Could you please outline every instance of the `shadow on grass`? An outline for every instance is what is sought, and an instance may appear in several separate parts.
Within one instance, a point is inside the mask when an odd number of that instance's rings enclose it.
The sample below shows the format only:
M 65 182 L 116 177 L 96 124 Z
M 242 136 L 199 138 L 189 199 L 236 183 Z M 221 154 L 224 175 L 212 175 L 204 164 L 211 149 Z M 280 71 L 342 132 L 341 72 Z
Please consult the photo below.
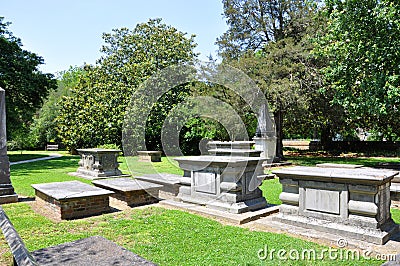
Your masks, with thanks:
M 48 160 L 42 161 L 37 161 L 32 163 L 12 165 L 10 168 L 14 175 L 16 175 L 23 174 L 27 172 L 31 173 L 35 171 L 39 171 L 55 169 L 73 168 L 77 168 L 78 166 L 79 156 L 65 156 L 61 157 Z

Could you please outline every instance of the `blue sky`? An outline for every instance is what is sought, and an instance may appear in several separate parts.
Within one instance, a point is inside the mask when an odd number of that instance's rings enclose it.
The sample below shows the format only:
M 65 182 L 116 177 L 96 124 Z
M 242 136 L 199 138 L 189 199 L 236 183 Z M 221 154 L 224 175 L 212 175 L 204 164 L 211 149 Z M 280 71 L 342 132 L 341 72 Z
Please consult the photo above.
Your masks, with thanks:
M 99 50 L 104 43 L 101 37 L 103 32 L 111 32 L 112 29 L 124 27 L 133 28 L 139 23 L 146 22 L 150 18 L 162 18 L 165 23 L 173 26 L 183 32 L 196 35 L 195 41 L 198 45 L 195 51 L 201 53 L 200 59 L 205 60 L 211 54 L 216 57 L 218 47 L 214 44 L 216 40 L 227 28 L 225 21 L 222 16 L 223 8 L 220 0 L 125 0 L 68 0 L 63 1 L 45 0 L 0 0 L 0 16 L 5 17 L 5 21 L 13 22 L 9 27 L 15 36 L 21 38 L 24 49 L 36 53 L 44 58 L 45 63 L 40 69 L 47 74 L 67 69 L 71 66 L 79 66 L 85 63 L 94 64 L 101 54 Z

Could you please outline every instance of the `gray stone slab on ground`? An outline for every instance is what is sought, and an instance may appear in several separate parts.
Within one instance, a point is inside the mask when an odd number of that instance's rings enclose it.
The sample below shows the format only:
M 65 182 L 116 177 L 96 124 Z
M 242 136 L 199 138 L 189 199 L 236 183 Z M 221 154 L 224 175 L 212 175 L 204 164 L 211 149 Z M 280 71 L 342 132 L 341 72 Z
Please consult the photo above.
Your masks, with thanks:
M 321 164 L 316 164 L 317 167 L 326 168 L 339 168 L 354 169 L 363 167 L 364 165 L 349 164 L 345 164 L 327 163 L 319 163 Z
M 178 195 L 181 184 L 180 183 L 182 176 L 172 174 L 162 173 L 159 173 L 155 174 L 148 174 L 140 176 L 136 176 L 135 179 L 149 182 L 160 185 L 163 185 L 163 189 L 162 187 L 159 192 L 159 197 L 162 199 L 173 199 Z
M 122 203 L 131 207 L 154 203 L 159 201 L 159 190 L 163 188 L 163 185 L 160 185 L 144 181 L 131 179 L 132 178 L 117 178 L 113 179 L 107 179 L 97 180 L 92 182 L 95 186 L 116 192 L 111 197 L 112 202 L 116 200 Z
M 160 151 L 137 151 L 139 157 L 138 160 L 140 162 L 161 162 L 161 156 L 162 152 Z
M 163 187 L 162 185 L 155 184 L 153 183 L 140 180 L 136 180 L 129 178 L 117 178 L 113 179 L 106 179 L 96 180 L 92 182 L 94 185 L 98 185 L 109 188 L 109 189 L 119 191 L 127 192 L 129 191 L 144 190 L 159 189 Z
M 166 200 L 159 203 L 162 206 L 164 206 L 178 209 L 191 212 L 216 219 L 235 224 L 242 224 L 250 222 L 260 218 L 260 217 L 264 217 L 274 213 L 278 212 L 280 206 L 272 205 L 267 205 L 267 207 L 254 211 L 250 211 L 243 213 L 238 214 L 226 212 L 227 211 L 221 211 L 209 208 L 195 204 L 181 202 L 169 200 Z
M 115 192 L 106 190 L 77 181 L 68 181 L 64 182 L 58 182 L 39 184 L 33 184 L 32 187 L 37 190 L 49 196 L 58 200 L 78 198 L 95 196 L 104 195 L 109 195 Z
M 34 251 L 32 254 L 39 264 L 40 265 L 52 265 L 75 266 L 97 266 L 120 265 L 157 265 L 135 254 L 100 236 L 95 236 L 55 246 Z
M 35 184 L 31 186 L 35 189 L 36 202 L 45 206 L 55 215 L 60 219 L 74 219 L 97 215 L 110 211 L 109 200 L 110 195 L 115 193 L 112 191 L 96 187 L 77 181 L 68 181 L 66 182 L 60 182 L 41 184 Z

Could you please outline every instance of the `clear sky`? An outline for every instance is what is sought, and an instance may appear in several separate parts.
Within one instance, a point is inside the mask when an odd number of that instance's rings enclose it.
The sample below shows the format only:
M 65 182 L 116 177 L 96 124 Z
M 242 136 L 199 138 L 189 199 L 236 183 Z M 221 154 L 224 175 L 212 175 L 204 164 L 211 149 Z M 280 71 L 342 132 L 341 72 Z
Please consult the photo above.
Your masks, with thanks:
M 201 53 L 200 59 L 205 60 L 211 54 L 216 58 L 218 47 L 214 44 L 216 40 L 227 28 L 223 15 L 222 2 L 218 0 L 109 0 L 66 0 L 62 1 L 48 0 L 0 0 L 0 16 L 5 17 L 4 21 L 8 21 L 12 23 L 9 27 L 13 34 L 21 39 L 23 44 L 23 49 L 36 53 L 44 58 L 45 63 L 40 69 L 47 74 L 67 69 L 71 66 L 80 66 L 85 63 L 94 64 L 101 54 L 99 50 L 104 43 L 101 37 L 103 32 L 110 32 L 115 28 L 127 27 L 132 29 L 139 23 L 145 22 L 152 18 L 162 18 L 164 23 L 175 27 L 180 31 L 196 35 L 195 41 L 198 45 L 195 51 Z

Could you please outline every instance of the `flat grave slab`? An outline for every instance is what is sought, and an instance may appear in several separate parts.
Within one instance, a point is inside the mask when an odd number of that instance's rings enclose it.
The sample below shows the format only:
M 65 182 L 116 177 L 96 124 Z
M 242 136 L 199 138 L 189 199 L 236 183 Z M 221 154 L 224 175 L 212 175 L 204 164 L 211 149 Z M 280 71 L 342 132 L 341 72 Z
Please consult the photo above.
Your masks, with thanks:
M 38 250 L 32 252 L 33 256 L 40 265 L 54 265 L 77 266 L 85 265 L 90 266 L 126 265 L 135 265 L 152 266 L 157 264 L 155 264 L 110 241 L 100 236 L 95 236 L 59 245 Z
M 159 200 L 159 190 L 164 186 L 144 181 L 127 178 L 114 178 L 112 179 L 106 179 L 96 180 L 92 182 L 96 187 L 98 187 L 113 191 L 115 193 L 111 195 L 112 200 L 116 200 L 121 202 L 131 207 L 136 206 L 158 202 Z
M 164 186 L 160 189 L 159 194 L 159 198 L 164 199 L 175 199 L 179 192 L 179 189 L 181 185 L 180 183 L 182 178 L 182 176 L 172 174 L 162 173 L 159 173 L 155 174 L 148 174 L 141 176 L 136 176 L 135 179 L 145 181 Z
M 72 219 L 85 217 L 99 214 L 110 211 L 109 200 L 109 196 L 115 192 L 96 187 L 77 181 L 68 181 L 66 182 L 59 182 L 40 184 L 33 184 L 32 186 L 35 190 L 36 200 L 41 202 L 48 207 L 58 216 L 62 219 Z
M 138 161 L 141 162 L 161 162 L 161 151 L 137 151 L 139 157 Z
M 316 164 L 317 167 L 324 168 L 339 168 L 354 169 L 363 167 L 364 165 L 346 164 L 327 163 L 326 163 L 319 163 L 321 164 Z

